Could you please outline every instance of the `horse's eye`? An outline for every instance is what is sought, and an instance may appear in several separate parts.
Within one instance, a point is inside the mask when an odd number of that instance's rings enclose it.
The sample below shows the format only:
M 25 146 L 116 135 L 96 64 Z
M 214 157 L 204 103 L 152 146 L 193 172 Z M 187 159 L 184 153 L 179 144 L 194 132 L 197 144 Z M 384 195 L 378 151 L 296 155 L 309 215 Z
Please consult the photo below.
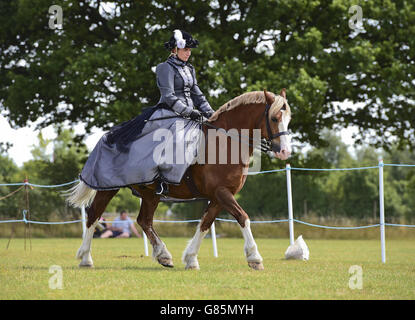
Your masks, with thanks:
M 278 122 L 278 119 L 274 117 L 273 117 L 270 119 L 274 122 Z
M 281 109 L 283 111 L 287 110 L 286 109 L 286 106 L 285 103 Z

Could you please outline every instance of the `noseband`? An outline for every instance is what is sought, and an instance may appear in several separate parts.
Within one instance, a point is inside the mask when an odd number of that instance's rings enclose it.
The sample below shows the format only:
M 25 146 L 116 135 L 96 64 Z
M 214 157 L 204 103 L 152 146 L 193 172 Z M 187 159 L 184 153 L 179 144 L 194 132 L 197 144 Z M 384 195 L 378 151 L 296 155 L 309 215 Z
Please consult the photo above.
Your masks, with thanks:
M 266 120 L 266 125 L 268 138 L 262 138 L 261 141 L 261 151 L 264 152 L 274 151 L 274 152 L 278 153 L 282 150 L 280 145 L 273 142 L 272 140 L 279 137 L 283 135 L 289 135 L 289 131 L 284 131 L 273 134 L 271 128 L 269 120 L 269 111 L 271 107 L 269 104 L 266 104 L 265 110 L 263 115 L 261 118 L 261 122 L 264 115 Z

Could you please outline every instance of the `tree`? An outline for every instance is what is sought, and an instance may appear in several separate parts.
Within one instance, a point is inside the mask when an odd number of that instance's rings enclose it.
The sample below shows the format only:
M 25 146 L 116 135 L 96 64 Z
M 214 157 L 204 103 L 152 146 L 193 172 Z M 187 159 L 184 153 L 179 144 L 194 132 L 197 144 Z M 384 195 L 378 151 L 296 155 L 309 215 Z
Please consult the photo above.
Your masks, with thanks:
M 21 210 L 23 203 L 23 196 L 22 191 L 18 191 L 10 196 L 6 198 L 0 199 L 0 217 L 12 219 L 16 218 L 21 219 Z M 16 183 L 17 181 L 24 182 L 18 179 L 18 167 L 7 155 L 3 155 L 0 151 L 0 183 L 5 184 Z M 17 190 L 20 186 L 0 186 L 0 198 L 8 195 Z
M 111 125 L 134 117 L 146 106 L 154 105 L 158 101 L 159 95 L 152 69 L 169 55 L 162 47 L 176 28 L 187 30 L 200 40 L 200 47 L 193 51 L 193 63 L 197 69 L 199 84 L 215 108 L 245 91 L 267 89 L 277 93 L 285 86 L 293 111 L 292 129 L 302 140 L 317 146 L 323 142 L 319 134 L 323 128 L 341 128 L 353 124 L 360 128 L 360 140 L 370 135 L 372 145 L 389 147 L 395 137 L 401 146 L 415 146 L 415 118 L 412 76 L 415 72 L 415 23 L 414 4 L 409 1 L 367 1 L 359 3 L 363 13 L 363 31 L 359 32 L 349 26 L 349 21 L 354 16 L 348 12 L 355 1 L 317 0 L 283 0 L 279 1 L 259 0 L 233 0 L 197 1 L 190 0 L 118 1 L 113 2 L 68 0 L 61 4 L 63 11 L 63 29 L 49 29 L 48 7 L 55 2 L 48 0 L 31 1 L 27 0 L 4 1 L 0 2 L 0 77 L 0 100 L 11 123 L 15 126 L 23 126 L 44 116 L 40 127 L 56 124 L 84 122 L 88 133 L 94 125 L 107 130 Z M 358 108 L 339 109 L 336 103 L 346 101 L 360 104 Z
M 390 187 L 393 191 L 394 198 L 392 200 L 398 210 L 394 210 L 394 216 L 403 217 L 409 221 L 413 221 L 415 214 L 415 170 L 410 167 L 385 167 L 384 171 L 386 171 L 385 184 Z M 402 164 L 411 164 L 415 163 L 415 153 L 407 148 L 400 150 L 396 145 L 391 148 L 391 152 L 389 153 L 384 152 L 383 157 L 385 163 Z
M 293 210 L 295 217 L 300 218 L 304 213 L 318 216 L 345 217 L 364 219 L 379 219 L 379 172 L 377 168 L 363 170 L 315 172 L 291 170 Z M 311 149 L 306 153 L 294 156 L 290 161 L 292 167 L 315 168 L 352 168 L 366 166 L 375 166 L 382 152 L 371 147 L 354 148 L 352 155 L 340 138 L 335 132 L 325 131 L 322 138 L 327 142 L 325 147 Z M 286 176 L 282 172 L 247 177 L 247 182 L 239 196 L 239 204 L 253 217 L 267 217 L 287 218 Z M 397 167 L 384 167 L 384 196 L 385 214 L 387 222 L 404 218 L 411 222 L 414 217 L 413 207 L 415 196 L 415 173 L 411 168 Z M 392 148 L 393 152 L 383 154 L 385 163 L 403 163 L 410 164 L 415 161 L 414 154 L 408 149 L 401 152 L 395 144 Z M 275 166 L 265 161 L 266 170 Z
M 30 182 L 43 185 L 51 185 L 60 184 L 73 181 L 78 178 L 78 175 L 82 168 L 87 154 L 87 149 L 85 145 L 81 145 L 73 143 L 74 133 L 70 130 L 66 129 L 61 131 L 53 141 L 44 139 L 41 133 L 38 135 L 39 145 L 33 147 L 32 152 L 34 159 L 24 163 L 18 174 L 20 182 L 27 177 Z M 59 218 L 79 217 L 80 211 L 70 207 L 65 203 L 65 199 L 61 192 L 69 188 L 70 186 L 60 188 L 45 188 L 35 187 L 29 190 L 29 205 L 33 220 L 43 220 L 47 219 L 53 214 Z M 48 146 L 52 143 L 52 154 L 48 154 Z
M 173 212 L 177 218 L 182 220 L 187 219 L 201 219 L 202 216 L 207 207 L 207 202 L 205 201 L 193 201 L 195 202 L 183 203 L 174 203 L 171 207 Z M 165 206 L 164 204 L 165 212 L 167 209 L 166 204 Z

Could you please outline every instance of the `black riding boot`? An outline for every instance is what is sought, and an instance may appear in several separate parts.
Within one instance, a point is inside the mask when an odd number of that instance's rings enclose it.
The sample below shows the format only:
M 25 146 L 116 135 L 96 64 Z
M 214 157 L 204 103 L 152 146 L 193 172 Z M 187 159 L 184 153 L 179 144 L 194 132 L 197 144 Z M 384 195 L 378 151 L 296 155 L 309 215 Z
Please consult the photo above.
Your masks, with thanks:
M 159 195 L 167 196 L 169 192 L 168 184 L 164 181 L 160 179 L 159 178 L 156 182 L 156 188 L 155 193 Z

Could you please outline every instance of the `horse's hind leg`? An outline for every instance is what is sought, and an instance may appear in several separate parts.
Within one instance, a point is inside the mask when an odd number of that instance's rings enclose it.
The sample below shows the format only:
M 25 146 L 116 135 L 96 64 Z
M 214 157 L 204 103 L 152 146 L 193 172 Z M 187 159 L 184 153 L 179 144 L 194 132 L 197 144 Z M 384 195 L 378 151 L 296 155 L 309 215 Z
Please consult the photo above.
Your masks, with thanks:
M 201 245 L 202 241 L 206 235 L 210 227 L 215 219 L 222 209 L 217 203 L 211 202 L 205 212 L 200 223 L 198 224 L 195 235 L 189 242 L 184 252 L 183 251 L 182 262 L 186 265 L 184 269 L 199 269 L 199 264 L 197 259 L 197 255 Z
M 153 216 L 159 202 L 159 197 L 154 195 L 153 191 L 145 189 L 140 189 L 140 193 L 142 196 L 142 201 L 140 210 L 139 215 L 137 218 L 137 223 L 140 225 L 147 236 L 153 248 L 153 257 L 157 262 L 166 267 L 174 267 L 173 263 L 172 256 L 164 243 L 159 237 L 153 227 Z
M 81 260 L 79 267 L 93 267 L 93 262 L 91 254 L 91 245 L 95 228 L 102 214 L 110 201 L 119 190 L 110 190 L 108 191 L 98 191 L 91 205 L 87 210 L 88 219 L 87 222 L 87 230 L 85 233 L 81 247 L 77 250 L 77 258 Z

